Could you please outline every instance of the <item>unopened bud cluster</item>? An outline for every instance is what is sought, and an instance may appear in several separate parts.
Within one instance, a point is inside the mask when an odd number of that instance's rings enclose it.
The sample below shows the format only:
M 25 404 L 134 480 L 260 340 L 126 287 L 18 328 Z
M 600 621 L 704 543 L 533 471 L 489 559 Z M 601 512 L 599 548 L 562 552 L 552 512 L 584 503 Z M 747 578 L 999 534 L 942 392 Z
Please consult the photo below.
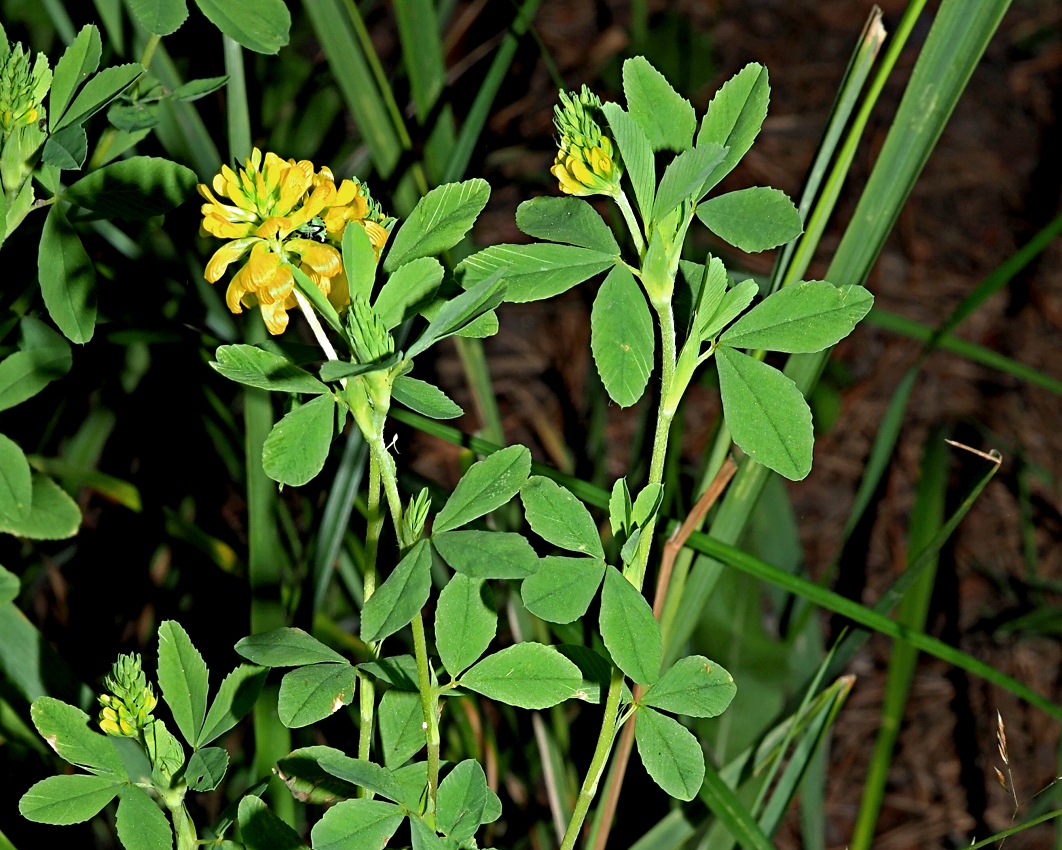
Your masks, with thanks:
M 599 121 L 601 114 L 601 100 L 584 85 L 579 93 L 560 92 L 561 103 L 555 107 L 555 125 L 559 135 L 557 157 L 550 171 L 558 180 L 562 192 L 577 196 L 603 194 L 615 197 L 621 192 L 620 181 L 623 171 L 614 142 L 602 131 Z
M 101 730 L 110 735 L 121 737 L 136 737 L 152 719 L 151 714 L 157 703 L 157 699 L 143 672 L 140 656 L 136 654 L 120 655 L 104 683 L 109 692 L 100 696 L 99 701 L 103 707 L 99 722 Z
M 46 56 L 39 53 L 31 65 L 31 55 L 20 43 L 14 45 L 0 61 L 0 132 L 5 138 L 13 128 L 33 124 L 41 116 L 43 100 L 50 87 L 52 75 Z

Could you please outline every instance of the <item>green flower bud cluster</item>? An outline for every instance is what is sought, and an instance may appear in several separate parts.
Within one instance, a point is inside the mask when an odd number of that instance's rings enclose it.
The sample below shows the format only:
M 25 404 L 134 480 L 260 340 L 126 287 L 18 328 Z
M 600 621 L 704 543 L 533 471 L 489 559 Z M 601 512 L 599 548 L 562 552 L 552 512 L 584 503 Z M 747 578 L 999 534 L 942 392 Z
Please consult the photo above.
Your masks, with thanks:
M 567 194 L 581 196 L 604 194 L 615 197 L 620 193 L 620 181 L 623 171 L 618 152 L 612 140 L 603 133 L 599 121 L 602 112 L 600 99 L 584 85 L 579 93 L 560 92 L 561 103 L 556 106 L 554 123 L 559 134 L 558 153 L 551 171 L 559 181 L 560 189 Z
M 360 364 L 375 363 L 394 353 L 394 341 L 379 316 L 364 298 L 355 296 L 346 317 L 347 328 L 354 350 L 354 354 Z
M 13 128 L 31 125 L 43 116 L 43 100 L 51 85 L 52 74 L 47 58 L 39 52 L 31 65 L 31 54 L 18 43 L 12 48 L 4 42 L 0 47 L 7 54 L 0 57 L 0 134 L 5 140 Z
M 402 525 L 404 539 L 408 541 L 417 541 L 421 537 L 431 505 L 430 495 L 427 488 L 423 488 L 416 497 L 411 497 L 407 509 L 403 512 Z
M 103 683 L 110 692 L 100 696 L 99 701 L 103 707 L 99 722 L 101 730 L 110 735 L 121 737 L 137 737 L 143 728 L 153 720 L 151 714 L 158 701 L 142 669 L 141 659 L 138 654 L 120 655 Z

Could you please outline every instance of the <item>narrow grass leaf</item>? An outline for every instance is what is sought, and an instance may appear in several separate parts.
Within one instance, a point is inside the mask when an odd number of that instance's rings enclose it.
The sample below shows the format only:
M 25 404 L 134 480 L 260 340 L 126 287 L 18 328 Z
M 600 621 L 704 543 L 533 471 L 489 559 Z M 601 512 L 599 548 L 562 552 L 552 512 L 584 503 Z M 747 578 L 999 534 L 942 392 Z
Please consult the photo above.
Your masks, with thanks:
M 697 738 L 677 721 L 650 708 L 640 707 L 630 722 L 636 721 L 635 736 L 638 752 L 643 764 L 650 776 L 666 793 L 680 800 L 689 801 L 696 797 L 704 779 L 705 769 L 704 756 Z
M 708 765 L 705 771 L 703 782 L 700 789 L 700 797 L 712 812 L 745 850 L 773 850 L 773 845 L 731 789 L 722 779 L 712 766 Z
M 514 446 L 495 452 L 483 460 L 472 465 L 462 478 L 433 522 L 433 534 L 455 529 L 506 504 L 526 482 L 531 468 L 530 450 L 522 446 Z
M 431 586 L 431 549 L 427 540 L 420 540 L 406 554 L 392 573 L 366 602 L 362 610 L 362 640 L 369 641 L 382 640 L 410 623 L 427 601 Z
M 460 685 L 497 701 L 527 709 L 545 709 L 573 697 L 583 678 L 577 666 L 552 647 L 530 642 L 524 642 L 506 648 L 481 660 L 461 677 Z
M 548 241 L 565 243 L 605 253 L 620 255 L 620 249 L 612 232 L 595 209 L 584 199 L 573 197 L 556 197 L 542 196 L 523 202 L 518 206 L 516 216 L 517 227 L 528 236 Z
M 662 646 L 659 626 L 648 603 L 639 591 L 615 568 L 606 568 L 601 598 L 601 607 L 599 619 L 601 637 L 615 664 L 628 676 L 639 684 L 649 685 L 657 681 L 660 673 Z
M 655 337 L 651 315 L 642 290 L 626 267 L 616 265 L 609 273 L 595 298 L 591 316 L 591 347 L 597 370 L 610 397 L 622 407 L 629 407 L 638 401 L 644 393 L 653 365 Z

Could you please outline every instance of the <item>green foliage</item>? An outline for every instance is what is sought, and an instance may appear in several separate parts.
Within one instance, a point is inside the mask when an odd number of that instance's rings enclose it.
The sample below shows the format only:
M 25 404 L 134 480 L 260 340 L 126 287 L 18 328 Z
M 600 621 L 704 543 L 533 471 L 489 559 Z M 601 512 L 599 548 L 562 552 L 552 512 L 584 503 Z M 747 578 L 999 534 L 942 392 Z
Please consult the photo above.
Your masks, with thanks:
M 266 667 L 293 667 L 325 662 L 344 662 L 344 658 L 301 629 L 288 627 L 283 627 L 268 632 L 264 632 L 243 638 L 236 645 L 235 649 L 242 656 L 254 664 Z
M 549 556 L 544 558 L 537 572 L 524 580 L 521 586 L 521 598 L 528 611 L 549 622 L 563 624 L 573 622 L 584 615 L 595 597 L 606 568 L 604 562 L 593 558 Z
M 127 785 L 121 789 L 119 803 L 116 815 L 116 828 L 119 839 L 126 850 L 169 850 L 173 845 L 173 831 L 164 814 L 146 792 L 137 786 Z
M 96 274 L 95 269 L 78 235 L 60 206 L 55 205 L 49 211 L 39 245 L 38 264 L 42 294 L 50 315 L 68 339 L 76 343 L 87 343 L 93 336 L 96 314 Z
M 219 374 L 238 383 L 262 389 L 294 393 L 321 394 L 328 392 L 328 388 L 310 374 L 279 354 L 249 345 L 240 344 L 220 346 L 215 352 L 216 360 L 210 364 Z
M 527 480 L 531 466 L 530 450 L 522 446 L 514 446 L 497 452 L 472 465 L 462 477 L 457 486 L 435 518 L 432 529 L 436 534 L 458 528 L 506 504 L 521 488 Z
M 219 747 L 207 747 L 195 751 L 189 758 L 185 773 L 186 780 L 191 789 L 200 792 L 208 792 L 216 789 L 224 777 L 227 770 L 229 761 L 227 752 Z
M 489 792 L 485 774 L 478 761 L 468 759 L 456 765 L 439 785 L 436 819 L 436 825 L 439 832 L 457 842 L 463 842 L 471 839 L 482 823 Z
M 604 552 L 596 526 L 588 511 L 572 493 L 544 476 L 532 476 L 520 491 L 528 524 L 540 537 L 561 548 L 604 560 Z
M 455 246 L 465 235 L 486 204 L 490 194 L 489 185 L 483 179 L 475 179 L 456 184 L 448 184 L 432 190 L 423 197 L 395 235 L 384 263 L 384 271 L 391 272 L 417 258 L 437 255 Z
M 657 70 L 643 57 L 635 57 L 623 63 L 623 87 L 629 111 L 649 140 L 654 151 L 669 150 L 681 153 L 689 149 L 692 145 L 696 122 L 693 107 L 673 89 L 661 73 Z
M 335 402 L 331 395 L 321 395 L 311 401 L 294 409 L 275 424 L 264 444 L 262 460 L 265 471 L 273 480 L 292 486 L 301 486 L 314 478 L 322 469 L 327 458 L 333 434 Z
M 634 586 L 617 569 L 606 569 L 601 596 L 600 627 L 601 636 L 615 664 L 632 679 L 642 685 L 649 685 L 656 681 L 659 675 L 662 656 L 662 642 L 659 627 L 647 602 Z
M 158 680 L 163 695 L 172 712 L 175 721 L 185 740 L 191 744 L 196 742 L 206 720 L 208 688 L 208 671 L 204 660 L 192 643 L 186 631 L 175 621 L 166 621 L 160 626 Z
M 497 618 L 492 591 L 484 580 L 458 573 L 454 575 L 440 594 L 436 610 L 435 631 L 437 650 L 445 668 L 455 678 L 477 660 L 486 650 L 497 631 Z
M 466 288 L 499 273 L 504 274 L 505 300 L 518 303 L 540 300 L 558 295 L 615 264 L 616 256 L 601 251 L 577 246 L 545 243 L 537 243 L 529 245 L 498 245 L 489 247 L 463 260 L 456 269 L 458 274 L 463 274 L 462 283 Z
M 380 640 L 392 634 L 410 623 L 427 601 L 431 586 L 431 548 L 427 540 L 421 540 L 408 552 L 388 578 L 366 602 L 362 611 L 362 639 L 368 641 Z
M 703 224 L 727 242 L 747 252 L 761 252 L 784 244 L 799 236 L 802 230 L 799 212 L 784 193 L 771 188 L 756 187 L 736 191 L 710 199 L 698 205 L 697 216 Z
M 542 196 L 521 203 L 517 210 L 516 223 L 520 230 L 529 236 L 553 242 L 560 242 L 607 254 L 620 255 L 620 249 L 612 232 L 589 203 L 579 198 L 571 197 L 554 197 Z
M 653 365 L 653 351 L 654 335 L 651 316 L 643 294 L 629 271 L 625 267 L 615 266 L 607 276 L 595 299 L 591 317 L 591 344 L 595 363 L 609 396 L 622 407 L 627 407 L 638 401 L 644 393 Z
M 322 663 L 296 668 L 288 672 L 282 679 L 278 700 L 278 710 L 281 723 L 290 728 L 299 728 L 329 717 L 345 705 L 349 705 L 353 698 L 356 684 L 356 671 L 350 664 Z
M 64 192 L 62 197 L 103 217 L 131 220 L 143 220 L 167 213 L 184 202 L 193 191 L 197 181 L 193 171 L 172 161 L 157 157 L 135 156 L 103 167 L 80 179 Z
M 572 697 L 582 680 L 578 667 L 552 647 L 536 643 L 519 643 L 486 657 L 461 676 L 460 681 L 461 686 L 508 704 L 530 709 L 548 708 Z
M 80 823 L 93 817 L 117 795 L 122 786 L 113 779 L 106 776 L 91 776 L 78 774 L 48 777 L 32 786 L 19 800 L 19 810 L 23 817 L 35 822 L 62 825 Z
M 642 700 L 643 705 L 649 706 L 665 711 L 696 717 L 715 717 L 722 713 L 730 703 L 736 692 L 736 686 L 732 676 L 721 666 L 702 656 L 689 656 L 678 661 L 658 680 L 647 690 Z
M 435 548 L 446 563 L 456 571 L 473 578 L 486 579 L 521 579 L 533 574 L 538 569 L 539 560 L 529 542 L 521 535 L 510 532 L 492 532 L 473 530 L 461 530 L 434 534 L 432 538 Z
M 435 419 L 451 419 L 463 415 L 464 411 L 440 389 L 429 383 L 405 376 L 397 377 L 392 386 L 392 398 L 412 410 Z
M 704 757 L 696 737 L 677 721 L 650 708 L 642 707 L 636 713 L 635 736 L 639 755 L 649 775 L 665 792 L 681 800 L 692 800 L 700 789 L 705 773 Z

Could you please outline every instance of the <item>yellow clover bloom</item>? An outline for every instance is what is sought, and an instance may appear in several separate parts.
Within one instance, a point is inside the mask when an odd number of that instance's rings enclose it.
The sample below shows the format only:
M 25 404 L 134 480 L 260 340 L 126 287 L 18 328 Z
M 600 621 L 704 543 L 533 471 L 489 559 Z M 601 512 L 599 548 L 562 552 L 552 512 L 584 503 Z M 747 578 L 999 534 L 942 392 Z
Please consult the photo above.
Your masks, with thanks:
M 297 306 L 291 265 L 297 265 L 337 308 L 345 306 L 348 296 L 339 247 L 346 224 L 354 221 L 365 228 L 379 254 L 388 237 L 387 223 L 361 183 L 346 179 L 337 187 L 331 171 L 325 167 L 315 174 L 312 161 L 283 160 L 278 156 L 255 149 L 238 173 L 225 164 L 212 181 L 212 188 L 200 183 L 198 189 L 207 202 L 202 205 L 203 231 L 229 241 L 215 252 L 206 266 L 205 277 L 212 284 L 221 278 L 231 263 L 247 258 L 227 287 L 226 304 L 233 313 L 241 313 L 243 307 L 260 306 L 268 330 L 275 335 L 285 331 L 288 321 L 287 311 Z
M 567 194 L 578 196 L 603 194 L 615 197 L 621 192 L 620 181 L 623 171 L 617 151 L 611 139 L 603 133 L 597 119 L 601 112 L 601 101 L 584 85 L 579 93 L 560 92 L 561 103 L 555 107 L 555 125 L 559 133 L 558 152 L 551 172 L 558 179 L 560 190 Z
M 136 737 L 145 726 L 152 721 L 152 713 L 157 704 L 157 699 L 143 672 L 139 654 L 120 655 L 104 682 L 110 693 L 103 694 L 98 699 L 103 707 L 99 720 L 100 729 L 107 734 L 120 737 Z

